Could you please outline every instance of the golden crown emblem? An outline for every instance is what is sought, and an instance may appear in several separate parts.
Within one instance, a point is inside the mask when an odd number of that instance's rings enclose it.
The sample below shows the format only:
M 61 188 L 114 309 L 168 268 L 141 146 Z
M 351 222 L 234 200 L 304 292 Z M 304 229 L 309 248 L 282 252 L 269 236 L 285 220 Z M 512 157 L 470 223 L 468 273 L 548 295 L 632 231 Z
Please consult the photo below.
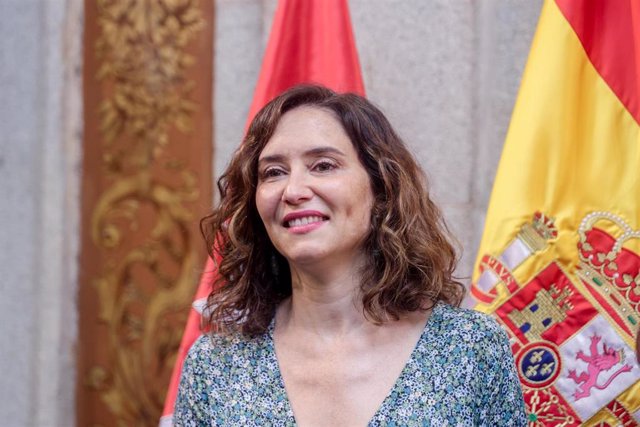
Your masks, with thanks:
M 633 239 L 640 239 L 640 230 L 633 230 L 629 224 L 622 218 L 612 213 L 604 211 L 597 211 L 586 215 L 581 222 L 578 231 L 579 239 L 578 248 L 579 262 L 577 274 L 596 291 L 607 299 L 620 315 L 631 331 L 635 330 L 640 324 L 640 255 L 624 246 Z

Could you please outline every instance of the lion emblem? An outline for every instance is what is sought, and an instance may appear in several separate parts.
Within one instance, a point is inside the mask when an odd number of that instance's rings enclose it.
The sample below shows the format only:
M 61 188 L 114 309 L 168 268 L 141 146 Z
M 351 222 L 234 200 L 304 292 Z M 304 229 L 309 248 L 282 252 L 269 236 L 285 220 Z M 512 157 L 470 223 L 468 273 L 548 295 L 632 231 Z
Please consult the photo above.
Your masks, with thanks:
M 569 371 L 568 377 L 578 384 L 573 396 L 577 400 L 590 396 L 592 388 L 601 390 L 607 388 L 616 377 L 622 373 L 631 371 L 632 367 L 626 363 L 617 370 L 602 384 L 597 383 L 598 379 L 602 372 L 608 371 L 615 366 L 624 361 L 624 351 L 621 349 L 616 349 L 609 347 L 604 342 L 602 353 L 599 352 L 598 347 L 601 337 L 597 335 L 591 336 L 590 350 L 590 355 L 585 355 L 582 351 L 578 351 L 576 358 L 587 363 L 588 365 L 587 369 L 578 375 L 575 369 Z

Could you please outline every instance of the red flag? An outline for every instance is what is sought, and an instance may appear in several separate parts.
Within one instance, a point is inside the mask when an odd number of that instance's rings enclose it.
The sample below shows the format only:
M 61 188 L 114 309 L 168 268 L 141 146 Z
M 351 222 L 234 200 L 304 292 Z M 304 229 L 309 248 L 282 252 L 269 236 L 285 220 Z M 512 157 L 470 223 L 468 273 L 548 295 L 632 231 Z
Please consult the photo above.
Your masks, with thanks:
M 282 0 L 276 12 L 260 75 L 248 117 L 248 122 L 268 102 L 286 89 L 301 83 L 320 83 L 338 92 L 354 92 L 364 96 L 364 89 L 346 0 L 316 1 L 292 0 Z
M 258 82 L 248 117 L 247 124 L 251 121 L 254 115 L 268 102 L 286 89 L 301 83 L 317 83 L 322 84 L 338 92 L 353 92 L 364 96 L 364 90 L 355 43 L 350 21 L 347 0 L 280 0 L 274 19 Z M 201 333 L 201 312 L 217 272 L 213 261 L 209 258 L 200 282 L 179 349 L 166 398 L 160 426 L 172 426 L 172 416 L 183 362 L 188 350 Z

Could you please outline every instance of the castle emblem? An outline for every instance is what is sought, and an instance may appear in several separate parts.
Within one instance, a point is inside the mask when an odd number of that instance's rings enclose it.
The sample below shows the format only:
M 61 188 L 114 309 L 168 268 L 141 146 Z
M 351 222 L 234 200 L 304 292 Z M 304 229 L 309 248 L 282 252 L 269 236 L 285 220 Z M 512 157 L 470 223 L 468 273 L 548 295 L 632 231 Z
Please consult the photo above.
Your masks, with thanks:
M 549 290 L 544 289 L 540 289 L 537 293 L 534 300 L 521 310 L 514 310 L 508 314 L 509 319 L 516 325 L 529 341 L 537 341 L 541 340 L 541 334 L 555 324 L 563 321 L 566 317 L 566 312 L 574 308 L 569 299 L 572 291 L 566 287 L 559 291 L 554 283 Z

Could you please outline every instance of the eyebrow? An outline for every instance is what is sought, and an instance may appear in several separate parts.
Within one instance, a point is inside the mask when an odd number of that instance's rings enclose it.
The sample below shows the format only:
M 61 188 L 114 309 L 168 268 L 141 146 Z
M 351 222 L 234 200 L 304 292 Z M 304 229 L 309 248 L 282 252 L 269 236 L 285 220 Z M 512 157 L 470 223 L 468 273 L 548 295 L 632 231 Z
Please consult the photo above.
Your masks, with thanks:
M 306 157 L 310 157 L 319 156 L 327 154 L 336 154 L 343 157 L 346 155 L 342 151 L 334 147 L 326 146 L 321 146 L 306 151 L 302 154 Z M 259 164 L 266 162 L 278 162 L 284 160 L 285 156 L 278 154 L 274 154 L 259 159 Z

